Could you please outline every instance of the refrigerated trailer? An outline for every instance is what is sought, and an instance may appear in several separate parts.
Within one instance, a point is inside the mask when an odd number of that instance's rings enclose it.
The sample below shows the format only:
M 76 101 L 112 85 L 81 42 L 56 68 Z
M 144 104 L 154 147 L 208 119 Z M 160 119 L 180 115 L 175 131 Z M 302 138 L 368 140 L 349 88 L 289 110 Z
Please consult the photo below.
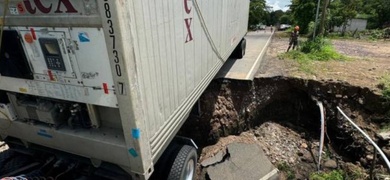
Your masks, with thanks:
M 89 161 L 94 167 L 98 168 L 106 164 L 121 168 L 134 179 L 148 179 L 154 171 L 155 165 L 160 158 L 172 164 L 167 173 L 170 179 L 182 179 L 186 176 L 191 178 L 196 162 L 196 153 L 188 139 L 183 138 L 182 145 L 171 145 L 178 131 L 189 115 L 191 109 L 210 82 L 227 59 L 231 56 L 242 57 L 245 51 L 245 42 L 243 38 L 247 30 L 249 0 L 47 0 L 3 0 L 0 4 L 1 25 L 0 90 L 0 136 L 11 147 L 22 147 L 26 150 L 64 153 Z M 0 165 L 7 166 L 0 158 Z

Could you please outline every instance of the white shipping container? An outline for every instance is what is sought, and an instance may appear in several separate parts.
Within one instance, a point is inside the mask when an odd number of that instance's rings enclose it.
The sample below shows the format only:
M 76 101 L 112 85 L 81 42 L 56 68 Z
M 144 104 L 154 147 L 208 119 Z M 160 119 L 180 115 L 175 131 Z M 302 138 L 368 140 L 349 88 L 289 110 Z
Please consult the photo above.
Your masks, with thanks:
M 78 0 L 22 1 L 10 0 L 5 30 L 17 32 L 20 37 L 28 65 L 31 69 L 32 77 L 28 79 L 19 77 L 0 76 L 0 89 L 12 94 L 26 94 L 37 98 L 46 97 L 59 100 L 86 104 L 94 128 L 75 131 L 66 127 L 54 129 L 44 125 L 33 125 L 16 120 L 7 131 L 0 130 L 2 137 L 11 136 L 33 143 L 89 158 L 96 164 L 101 161 L 118 165 L 131 174 L 146 180 L 152 174 L 154 165 L 172 140 L 186 119 L 195 103 L 221 67 L 246 34 L 248 20 L 249 0 L 135 0 L 131 1 L 121 0 Z M 58 67 L 53 67 L 47 59 L 49 53 L 44 40 L 55 38 L 63 61 L 63 66 L 59 63 Z M 0 15 L 4 10 L 5 4 L 0 2 Z M 35 135 L 44 132 L 47 139 Z M 0 125 L 8 121 L 0 118 Z

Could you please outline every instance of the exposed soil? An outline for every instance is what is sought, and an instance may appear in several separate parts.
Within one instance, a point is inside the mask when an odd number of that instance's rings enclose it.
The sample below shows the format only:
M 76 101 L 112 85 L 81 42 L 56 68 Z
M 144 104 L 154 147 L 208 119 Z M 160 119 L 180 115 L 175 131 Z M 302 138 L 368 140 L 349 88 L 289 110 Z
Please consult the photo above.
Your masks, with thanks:
M 378 138 L 381 127 L 388 123 L 390 106 L 388 102 L 382 98 L 378 85 L 380 78 L 390 70 L 390 61 L 386 61 L 390 56 L 390 41 L 375 42 L 348 40 L 336 40 L 332 42 L 338 51 L 348 56 L 351 60 L 345 61 L 313 62 L 314 73 L 309 74 L 299 71 L 297 63 L 292 60 L 278 59 L 278 54 L 285 52 L 288 42 L 287 38 L 280 38 L 276 35 L 269 48 L 254 82 L 222 80 L 215 80 L 208 88 L 200 99 L 202 113 L 198 116 L 191 116 L 184 127 L 185 135 L 192 137 L 202 148 L 200 154 L 200 162 L 224 149 L 229 142 L 237 142 L 258 143 L 273 164 L 281 170 L 280 179 L 308 179 L 313 172 L 317 172 L 319 151 L 320 123 L 320 112 L 316 102 L 322 102 L 325 109 L 326 134 L 320 167 L 321 171 L 328 171 L 336 169 L 343 169 L 351 179 L 367 179 L 374 159 L 374 148 L 340 114 L 335 107 L 339 107 L 375 140 L 389 158 L 390 156 L 389 143 Z M 388 174 L 383 160 L 377 155 L 374 171 L 374 175 Z M 198 167 L 198 179 L 207 179 L 207 168 Z

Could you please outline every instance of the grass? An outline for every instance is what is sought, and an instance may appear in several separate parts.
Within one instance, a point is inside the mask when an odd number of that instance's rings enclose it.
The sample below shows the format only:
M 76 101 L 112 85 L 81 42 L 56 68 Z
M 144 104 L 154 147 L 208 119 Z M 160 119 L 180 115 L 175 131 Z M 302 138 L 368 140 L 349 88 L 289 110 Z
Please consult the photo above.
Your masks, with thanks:
M 383 98 L 387 101 L 388 104 L 390 101 L 390 73 L 386 73 L 388 74 L 383 75 L 380 80 L 378 86 L 381 90 Z M 381 124 L 380 130 L 381 132 L 385 131 L 389 131 L 390 129 L 390 124 L 389 122 L 385 122 L 387 123 Z M 386 112 L 386 117 L 390 119 L 390 110 Z
M 317 172 L 311 174 L 310 176 L 310 180 L 343 180 L 345 175 L 344 175 L 345 173 L 341 170 L 332 170 L 334 171 L 326 172 L 321 172 L 317 173 Z
M 346 163 L 344 166 L 344 179 L 349 180 L 363 180 L 368 179 L 369 175 L 364 168 L 359 166 L 352 163 Z
M 390 74 L 386 74 L 384 75 L 383 75 L 380 81 L 380 85 L 382 90 L 383 97 L 387 100 L 390 100 Z
M 315 74 L 313 67 L 314 61 L 326 61 L 335 60 L 344 61 L 349 59 L 347 57 L 342 55 L 337 52 L 329 41 L 329 40 L 321 38 L 317 38 L 311 41 L 300 42 L 299 50 L 292 50 L 286 53 L 280 54 L 277 56 L 281 59 L 291 59 L 296 61 L 299 65 L 299 69 L 304 72 L 308 74 Z
M 289 166 L 288 165 L 286 162 L 284 162 L 279 164 L 278 163 L 277 167 L 279 170 L 285 173 L 286 173 L 287 179 L 288 180 L 294 180 L 295 178 L 295 174 L 292 168 Z
M 308 74 L 315 74 L 314 70 L 313 69 L 313 63 L 306 54 L 303 53 L 299 51 L 289 51 L 289 52 L 281 54 L 278 55 L 279 59 L 291 59 L 296 61 L 299 65 L 299 70 L 304 72 Z
M 383 98 L 388 102 L 390 102 L 390 74 L 386 74 L 381 77 L 380 82 L 378 87 L 381 89 Z M 390 123 L 387 122 L 387 123 L 382 124 L 380 128 L 381 132 L 385 131 L 389 131 L 390 129 Z M 386 113 L 386 117 L 389 118 L 390 118 L 390 110 Z

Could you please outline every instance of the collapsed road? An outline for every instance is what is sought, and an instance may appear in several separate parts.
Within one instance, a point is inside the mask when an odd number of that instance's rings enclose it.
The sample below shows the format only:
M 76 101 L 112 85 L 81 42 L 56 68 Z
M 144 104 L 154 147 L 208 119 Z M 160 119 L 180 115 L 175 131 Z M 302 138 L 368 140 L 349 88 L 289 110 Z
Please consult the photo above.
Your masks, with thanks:
M 200 179 L 224 179 L 222 175 L 217 177 L 213 174 L 226 172 L 226 167 L 217 167 L 229 160 L 224 159 L 231 146 L 237 143 L 258 144 L 275 167 L 281 170 L 289 169 L 289 173 L 280 173 L 280 176 L 294 176 L 293 180 L 309 178 L 310 174 L 317 171 L 317 164 L 320 163 L 322 170 L 342 169 L 347 172 L 364 177 L 367 175 L 366 170 L 372 166 L 374 149 L 337 111 L 336 107 L 339 106 L 363 128 L 369 135 L 375 139 L 386 154 L 390 156 L 390 148 L 387 142 L 389 138 L 383 136 L 378 130 L 388 119 L 387 113 L 390 108 L 389 103 L 379 95 L 366 88 L 356 87 L 344 82 L 307 80 L 298 78 L 278 77 L 271 78 L 256 78 L 253 82 L 228 80 L 215 80 L 208 88 L 200 100 L 200 114 L 191 116 L 184 127 L 182 133 L 193 138 L 204 147 L 201 154 L 198 174 Z M 323 102 L 326 116 L 326 135 L 322 161 L 317 163 L 320 134 L 320 112 L 316 102 Z M 386 174 L 386 168 L 382 159 L 378 158 L 375 169 L 377 175 Z M 231 157 L 235 154 L 229 154 L 230 159 L 239 157 Z M 262 160 L 259 164 L 265 164 Z
M 309 73 L 302 71 L 297 63 L 288 59 L 283 59 L 279 56 L 285 52 L 288 44 L 288 38 L 284 38 L 283 32 L 276 32 L 261 63 L 260 68 L 253 82 L 234 80 L 214 80 L 200 99 L 200 113 L 190 117 L 182 131 L 183 134 L 190 134 L 195 141 L 200 142 L 200 163 L 198 167 L 198 179 L 209 179 L 214 178 L 209 171 L 211 165 L 201 164 L 208 161 L 214 160 L 216 166 L 229 160 L 228 158 L 218 162 L 213 158 L 225 152 L 229 144 L 235 143 L 258 144 L 274 167 L 278 169 L 279 179 L 307 179 L 317 172 L 334 172 L 343 174 L 346 179 L 365 179 L 369 178 L 386 179 L 389 173 L 383 160 L 379 155 L 374 155 L 374 148 L 337 110 L 338 106 L 362 129 L 375 141 L 387 157 L 390 157 L 389 136 L 389 102 L 382 94 L 383 86 L 381 78 L 389 72 L 390 66 L 388 59 L 390 48 L 387 41 L 335 40 L 331 41 L 337 51 L 349 57 L 349 61 L 313 61 L 308 67 L 312 69 Z M 325 134 L 321 162 L 318 164 L 320 144 L 321 120 L 318 102 L 324 104 Z

